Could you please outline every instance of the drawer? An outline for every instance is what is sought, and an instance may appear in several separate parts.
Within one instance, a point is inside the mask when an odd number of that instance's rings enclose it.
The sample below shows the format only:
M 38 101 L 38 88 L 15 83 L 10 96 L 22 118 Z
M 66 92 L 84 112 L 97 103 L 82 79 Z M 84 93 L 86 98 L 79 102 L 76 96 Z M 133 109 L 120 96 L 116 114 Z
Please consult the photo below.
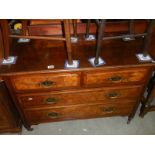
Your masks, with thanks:
M 122 116 L 130 114 L 133 108 L 133 103 L 128 103 L 125 107 L 124 104 L 117 104 L 117 107 L 115 104 L 107 105 L 100 104 L 92 105 L 73 106 L 57 108 L 52 108 L 36 110 L 26 110 L 24 111 L 26 119 L 31 124 L 36 124 L 44 122 L 55 121 L 70 120 L 74 119 L 91 118 L 109 116 L 113 116 L 122 115 Z
M 44 89 L 42 90 L 51 89 L 61 89 L 70 88 L 79 87 L 80 85 L 80 72 L 76 73 L 61 73 L 63 74 L 56 73 L 46 74 L 48 73 L 43 74 L 23 75 L 12 76 L 11 79 L 12 84 L 16 92 L 17 91 L 36 90 L 39 90 Z
M 140 83 L 138 84 L 145 82 L 147 78 L 149 70 L 146 68 L 139 68 L 137 69 L 118 69 L 104 70 L 95 72 L 89 71 L 91 72 L 85 72 L 84 75 L 84 82 L 83 82 L 85 87 L 90 86 L 95 86 L 108 85 L 112 85 L 129 84 L 133 84 Z
M 135 100 L 140 97 L 141 91 L 142 91 L 142 87 L 140 86 L 133 86 L 131 87 L 118 87 L 110 88 L 112 87 L 98 88 L 89 90 L 75 91 L 69 91 L 50 93 L 37 93 L 31 94 L 33 93 L 27 94 L 22 94 L 18 95 L 18 99 L 19 103 L 22 108 L 26 108 L 45 107 L 49 107 L 53 106 L 55 107 L 72 105 L 83 104 L 87 104 L 96 103 L 102 101 L 110 102 L 114 102 L 118 100 L 124 100 L 125 102 Z

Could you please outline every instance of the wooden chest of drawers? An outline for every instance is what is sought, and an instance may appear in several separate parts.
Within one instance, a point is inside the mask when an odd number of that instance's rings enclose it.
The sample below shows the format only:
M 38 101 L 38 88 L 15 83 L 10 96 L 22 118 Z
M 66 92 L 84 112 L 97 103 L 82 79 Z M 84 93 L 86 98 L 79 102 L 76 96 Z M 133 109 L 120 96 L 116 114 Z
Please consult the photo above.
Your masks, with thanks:
M 103 68 L 88 70 L 69 71 L 65 70 L 58 73 L 51 72 L 27 74 L 13 75 L 5 77 L 6 80 L 12 92 L 15 97 L 16 103 L 24 122 L 25 126 L 30 130 L 30 126 L 36 124 L 47 122 L 51 122 L 76 119 L 93 118 L 112 116 L 129 116 L 128 122 L 132 119 L 135 113 L 145 86 L 151 74 L 151 67 L 120 67 L 110 68 L 105 67 Z
M 100 56 L 105 60 L 106 64 L 99 67 L 92 67 L 87 59 L 93 57 L 95 52 L 93 43 L 73 45 L 74 56 L 76 60 L 80 60 L 80 67 L 76 69 L 64 69 L 64 63 L 66 59 L 66 52 L 64 47 L 49 47 L 52 44 L 47 41 L 43 42 L 34 40 L 36 41 L 26 44 L 16 44 L 12 50 L 17 52 L 18 58 L 16 64 L 9 66 L 0 66 L 0 73 L 10 92 L 25 127 L 30 130 L 32 125 L 47 122 L 52 122 L 77 119 L 82 119 L 115 116 L 128 116 L 128 123 L 133 118 L 137 109 L 153 70 L 154 66 L 153 62 L 148 62 L 144 63 L 137 60 L 135 53 L 141 44 L 141 40 L 129 43 L 125 45 L 120 40 L 108 43 L 103 43 L 104 47 L 101 51 Z M 48 69 L 48 65 L 53 65 L 54 69 Z M 2 118 L 2 123 L 3 121 L 5 118 Z M 48 44 L 48 47 L 44 46 Z
M 23 21 L 22 35 L 9 35 L 6 19 L 1 21 L 4 38 L 0 37 L 0 40 L 3 40 L 4 46 L 0 46 L 0 59 L 2 60 L 4 54 L 5 58 L 10 55 L 16 55 L 17 59 L 16 63 L 11 65 L 0 65 L 0 75 L 4 81 L 8 88 L 24 125 L 27 129 L 31 130 L 31 125 L 47 122 L 51 122 L 76 119 L 94 118 L 110 116 L 128 116 L 128 124 L 134 116 L 149 80 L 152 74 L 152 71 L 155 65 L 153 61 L 147 62 L 142 62 L 137 59 L 137 54 L 144 52 L 149 52 L 150 56 L 155 60 L 154 50 L 155 48 L 155 44 L 150 45 L 150 51 L 142 49 L 144 39 L 148 41 L 149 45 L 149 39 L 136 37 L 134 41 L 123 42 L 121 39 L 115 40 L 117 38 L 123 38 L 127 35 L 120 36 L 116 36 L 114 40 L 105 40 L 101 43 L 102 39 L 105 39 L 100 32 L 96 40 L 86 40 L 86 34 L 77 34 L 79 42 L 70 44 L 70 33 L 68 19 L 64 25 L 65 38 L 61 36 L 51 36 L 47 38 L 51 40 L 40 40 L 40 39 L 48 39 L 37 32 L 36 36 L 31 36 L 26 29 L 27 21 Z M 89 60 L 95 56 L 99 55 L 105 62 L 105 64 L 99 67 L 95 67 L 91 65 Z M 75 60 L 79 60 L 80 64 L 79 68 L 73 69 L 66 69 L 66 60 L 71 63 L 72 58 Z M 0 106 L 0 126 L 6 126 L 6 117 L 2 115 L 4 111 Z M 112 36 L 116 33 L 126 34 L 119 28 L 121 30 L 113 31 L 109 30 L 106 38 L 113 38 Z M 16 40 L 21 37 L 32 39 L 29 43 L 20 43 Z M 83 30 L 78 29 L 79 32 L 83 32 L 84 28 L 82 28 Z M 96 33 L 96 26 L 93 31 Z M 16 37 L 10 40 L 9 37 Z M 111 29 L 116 29 L 113 25 Z M 136 34 L 138 29 L 137 29 L 134 33 Z M 62 43 L 66 40 L 66 44 Z M 66 51 L 65 44 L 67 48 L 67 53 Z M 32 29 L 30 25 L 29 30 Z M 54 28 L 53 31 L 57 29 Z

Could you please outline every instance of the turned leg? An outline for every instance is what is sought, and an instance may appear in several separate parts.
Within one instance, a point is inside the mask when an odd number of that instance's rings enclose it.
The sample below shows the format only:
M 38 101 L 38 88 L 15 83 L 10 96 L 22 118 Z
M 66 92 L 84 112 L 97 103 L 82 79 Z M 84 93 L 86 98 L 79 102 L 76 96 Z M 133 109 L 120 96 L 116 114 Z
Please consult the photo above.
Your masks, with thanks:
M 134 20 L 132 18 L 129 22 L 129 32 L 130 36 L 132 34 L 134 34 Z
M 128 117 L 127 124 L 131 124 L 130 123 L 132 119 L 132 117 Z
M 148 55 L 148 53 L 151 41 L 151 37 L 154 27 L 155 21 L 154 20 L 150 20 L 149 23 L 147 30 L 147 36 L 145 36 L 144 41 L 144 47 L 143 52 L 144 56 Z
M 88 38 L 89 37 L 89 33 L 90 27 L 91 19 L 89 19 L 87 20 L 86 29 L 86 33 L 85 37 Z
M 64 21 L 64 29 L 66 41 L 67 53 L 68 57 L 68 61 L 69 65 L 72 65 L 73 64 L 72 53 L 71 41 L 70 32 L 70 24 L 68 19 L 67 19 L 65 20 Z
M 150 106 L 151 106 L 151 104 L 155 96 L 155 85 L 150 93 L 148 93 L 147 97 L 143 102 L 142 100 L 142 105 L 140 111 L 140 117 L 142 117 L 143 118 L 148 111 Z
M 77 19 L 74 19 L 72 20 L 73 24 L 73 32 L 74 34 L 73 35 L 76 39 L 77 37 Z
M 145 99 L 144 96 L 141 102 L 142 106 L 141 104 L 140 112 L 139 116 L 143 118 L 144 116 L 147 112 L 145 109 L 146 105 L 145 107 Z
M 130 124 L 131 121 L 134 117 L 139 105 L 139 101 L 134 107 L 131 114 L 128 116 L 127 124 Z
M 33 129 L 30 125 L 26 124 L 24 124 L 24 127 L 29 131 L 33 131 Z
M 96 57 L 95 58 L 94 63 L 96 66 L 99 62 L 99 59 L 98 61 L 99 57 L 99 56 L 101 48 L 102 40 L 104 36 L 104 29 L 106 20 L 102 19 L 99 24 L 98 36 L 97 41 Z
M 4 49 L 4 58 L 7 59 L 10 55 L 10 44 L 9 40 L 10 42 L 9 37 L 9 30 L 8 21 L 5 19 L 1 20 L 0 21 L 1 27 L 3 39 Z

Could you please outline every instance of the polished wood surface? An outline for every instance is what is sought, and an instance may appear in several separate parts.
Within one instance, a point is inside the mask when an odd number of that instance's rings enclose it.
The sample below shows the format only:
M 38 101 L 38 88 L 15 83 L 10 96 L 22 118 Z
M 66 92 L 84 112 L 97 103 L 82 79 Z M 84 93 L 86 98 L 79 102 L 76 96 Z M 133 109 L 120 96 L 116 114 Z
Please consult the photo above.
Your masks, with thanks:
M 62 71 L 66 72 L 68 70 L 64 69 L 64 64 L 67 59 L 67 55 L 65 50 L 63 46 L 55 47 L 50 47 L 52 46 L 50 41 L 36 40 L 31 40 L 31 42 L 29 43 L 16 43 L 12 49 L 13 52 L 14 50 L 14 55 L 17 55 L 18 57 L 16 64 L 8 66 L 9 65 L 1 65 L 0 68 L 1 75 L 18 74 L 26 72 L 26 74 L 37 72 L 57 72 Z M 101 57 L 105 60 L 106 64 L 102 67 L 96 67 L 95 69 L 98 70 L 109 67 L 110 68 L 129 67 L 131 66 L 135 67 L 140 66 L 154 66 L 155 64 L 151 62 L 144 62 L 146 63 L 139 62 L 135 55 L 135 54 L 140 52 L 142 47 L 143 43 L 141 39 L 137 39 L 136 41 L 132 41 L 127 43 L 120 40 L 110 41 L 104 41 L 102 45 Z M 91 42 L 86 42 L 84 43 L 79 41 L 78 47 L 77 44 L 73 44 L 73 59 L 78 60 L 80 60 L 80 70 L 88 70 L 86 69 L 95 70 L 88 61 L 88 59 L 95 56 L 95 46 L 94 48 L 95 43 Z M 152 44 L 152 48 L 150 50 L 150 55 L 155 59 L 155 55 L 153 51 L 155 45 L 153 46 Z M 54 69 L 48 69 L 46 68 L 50 65 L 54 65 Z M 69 69 L 72 71 L 78 71 L 79 69 Z
M 8 57 L 8 55 L 9 57 L 11 53 L 10 50 L 10 45 L 9 47 L 10 43 L 9 34 L 9 29 L 7 20 L 3 19 L 1 19 L 0 22 L 1 31 L 3 39 L 3 43 L 4 53 L 3 51 L 4 55 L 4 58 L 7 59 Z
M 45 74 L 21 75 L 13 76 L 11 77 L 11 81 L 14 87 L 15 91 L 21 91 L 25 90 L 29 91 L 30 90 L 37 90 L 41 89 L 44 90 L 48 89 L 48 92 L 50 88 L 51 90 L 60 89 L 65 89 L 71 87 L 71 88 L 75 88 L 80 86 L 80 73 L 78 72 L 76 73 L 67 73 L 59 74 L 61 73 L 49 74 Z
M 24 110 L 24 111 L 26 118 L 30 124 L 37 124 L 43 122 L 49 122 L 66 120 L 77 119 L 92 118 L 110 116 L 115 116 L 120 115 L 124 116 L 125 115 L 129 115 L 133 108 L 133 103 L 129 103 L 125 105 L 120 103 L 116 105 L 117 104 L 108 104 L 108 105 L 100 103 L 100 104 L 85 105 L 68 107 L 53 108 L 34 110 Z
M 102 86 L 109 85 L 111 86 L 123 84 L 132 84 L 139 83 L 143 84 L 148 73 L 148 69 L 144 68 L 134 68 L 125 69 L 127 68 L 119 70 L 121 69 L 106 70 L 102 70 L 98 71 L 90 72 L 89 71 L 84 73 L 84 86 Z
M 108 87 L 92 89 L 77 90 L 67 91 L 42 93 L 37 93 L 21 94 L 17 95 L 17 97 L 19 101 L 20 106 L 25 109 L 41 108 L 54 107 L 64 107 L 72 105 L 78 105 L 85 104 L 87 105 L 99 102 L 105 102 L 109 103 L 119 101 L 126 102 L 131 101 L 135 101 L 140 94 L 142 89 L 142 87 L 140 86 L 134 86 L 130 87 L 124 86 L 122 87 Z M 132 96 L 130 95 L 131 93 L 132 95 Z
M 0 59 L 1 61 L 4 57 L 4 50 L 3 39 L 1 25 L 0 28 Z

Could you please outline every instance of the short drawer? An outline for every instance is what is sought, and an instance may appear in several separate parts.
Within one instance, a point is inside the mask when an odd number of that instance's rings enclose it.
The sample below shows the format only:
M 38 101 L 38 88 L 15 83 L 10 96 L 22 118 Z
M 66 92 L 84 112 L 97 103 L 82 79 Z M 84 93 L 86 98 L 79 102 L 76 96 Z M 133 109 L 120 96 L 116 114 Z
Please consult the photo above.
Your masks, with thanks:
M 104 70 L 94 72 L 90 71 L 84 73 L 84 80 L 83 82 L 85 87 L 90 86 L 95 86 L 95 87 L 103 85 L 109 85 L 132 84 L 139 83 L 139 84 L 144 82 L 145 80 L 146 82 L 146 78 L 148 75 L 149 70 L 146 68 L 140 68 L 136 69 L 122 69 Z
M 53 106 L 55 107 L 72 105 L 83 104 L 87 104 L 96 103 L 101 101 L 105 102 L 114 102 L 118 100 L 124 100 L 124 102 L 137 100 L 138 97 L 139 99 L 142 89 L 142 87 L 141 86 L 137 86 L 127 87 L 123 86 L 125 87 L 118 87 L 108 88 L 110 87 L 99 88 L 88 90 L 88 89 L 80 91 L 67 91 L 51 93 L 39 93 L 21 94 L 17 96 L 18 98 L 19 103 L 22 108 L 26 108 L 45 107 L 49 107 Z
M 77 119 L 88 118 L 92 118 L 110 116 L 116 116 L 120 115 L 121 116 L 128 115 L 132 112 L 133 108 L 133 103 L 129 103 L 125 106 L 122 104 L 117 104 L 117 107 L 115 104 L 107 105 L 98 104 L 96 105 L 91 105 L 87 106 L 87 105 L 78 106 L 74 106 L 57 108 L 52 108 L 36 110 L 26 110 L 24 111 L 27 121 L 31 124 L 36 124 L 44 122 L 68 120 Z
M 12 76 L 11 79 L 12 84 L 16 92 L 17 91 L 36 90 L 44 89 L 42 90 L 51 89 L 62 89 L 78 87 L 80 86 L 80 72 L 76 73 L 53 73 L 49 74 L 45 73 L 45 74 L 22 75 Z

